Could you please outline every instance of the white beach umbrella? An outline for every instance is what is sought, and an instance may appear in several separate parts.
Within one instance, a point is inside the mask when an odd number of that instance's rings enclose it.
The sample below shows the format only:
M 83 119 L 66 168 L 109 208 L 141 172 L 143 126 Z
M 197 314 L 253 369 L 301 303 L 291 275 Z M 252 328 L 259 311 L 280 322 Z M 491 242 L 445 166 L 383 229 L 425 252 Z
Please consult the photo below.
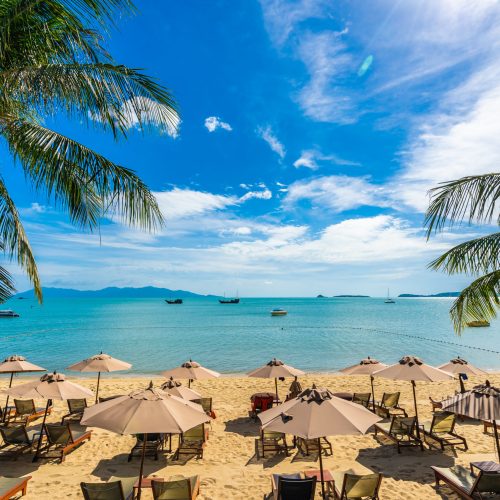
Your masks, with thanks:
M 200 400 L 203 396 L 201 394 L 187 387 L 183 386 L 180 382 L 176 381 L 171 377 L 168 381 L 161 385 L 161 389 L 166 392 L 170 394 L 181 398 L 190 401 Z
M 466 392 L 463 380 L 461 374 L 470 375 L 486 375 L 486 372 L 468 363 L 465 359 L 458 357 L 449 361 L 449 362 L 437 367 L 442 370 L 459 376 L 460 388 L 462 393 Z
M 195 361 L 191 360 L 184 363 L 179 367 L 168 370 L 162 372 L 161 375 L 167 378 L 173 377 L 175 379 L 188 379 L 188 387 L 190 387 L 192 380 L 199 380 L 210 379 L 220 377 L 220 373 L 217 372 L 204 367 Z

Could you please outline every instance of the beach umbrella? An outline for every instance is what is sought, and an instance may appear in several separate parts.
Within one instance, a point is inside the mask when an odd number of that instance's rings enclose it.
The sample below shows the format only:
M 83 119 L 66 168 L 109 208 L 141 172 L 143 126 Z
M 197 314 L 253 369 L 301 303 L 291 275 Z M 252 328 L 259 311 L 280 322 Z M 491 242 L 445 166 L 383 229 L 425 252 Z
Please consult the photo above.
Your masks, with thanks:
M 184 363 L 179 367 L 162 372 L 161 375 L 167 378 L 173 377 L 175 379 L 188 379 L 188 387 L 190 387 L 192 380 L 210 379 L 220 377 L 220 373 L 217 372 L 204 367 L 198 363 L 190 359 L 190 360 Z
M 147 389 L 141 389 L 85 409 L 81 424 L 87 426 L 102 428 L 122 435 L 143 434 L 143 445 L 139 476 L 139 485 L 137 499 L 141 498 L 141 483 L 143 475 L 145 452 L 147 435 L 153 433 L 165 433 L 178 434 L 211 420 L 204 412 L 200 406 L 162 391 L 154 388 L 151 381 Z
M 183 386 L 180 382 L 176 381 L 171 377 L 168 381 L 161 385 L 161 389 L 166 392 L 170 394 L 181 398 L 190 401 L 200 400 L 202 398 L 201 394 L 187 387 Z
M 277 380 L 280 378 L 291 377 L 291 376 L 295 377 L 300 376 L 305 374 L 304 372 L 291 366 L 285 364 L 280 360 L 274 358 L 263 366 L 252 371 L 247 374 L 249 377 L 266 378 L 275 378 L 275 383 L 276 397 L 279 401 Z
M 84 398 L 94 395 L 92 391 L 78 384 L 68 381 L 63 374 L 55 373 L 49 374 L 45 374 L 38 380 L 13 387 L 1 392 L 9 395 L 31 399 L 43 399 L 47 401 L 44 415 L 42 423 L 42 428 L 38 442 L 36 454 L 33 459 L 34 463 L 37 459 L 41 448 L 44 427 L 51 400 L 63 400 Z
M 362 406 L 342 399 L 335 396 L 327 389 L 316 388 L 313 384 L 312 389 L 307 389 L 295 398 L 259 414 L 258 418 L 262 421 L 262 427 L 272 431 L 286 433 L 306 439 L 318 439 L 320 470 L 323 498 L 325 495 L 323 469 L 320 440 L 323 436 L 363 434 L 373 425 L 382 419 Z
M 0 373 L 10 373 L 9 389 L 12 387 L 13 378 L 15 373 L 22 373 L 33 372 L 46 371 L 46 369 L 33 364 L 27 361 L 25 357 L 17 355 L 12 356 L 8 357 L 0 364 Z M 8 405 L 9 399 L 9 395 L 7 395 L 4 416 L 4 421 L 7 416 Z
M 420 358 L 413 356 L 404 356 L 399 362 L 377 371 L 372 374 L 378 376 L 389 379 L 410 381 L 412 385 L 416 422 L 417 435 L 419 435 L 417 402 L 416 395 L 416 381 L 436 382 L 453 379 L 454 375 L 424 363 Z
M 500 461 L 500 444 L 497 424 L 496 420 L 500 419 L 500 389 L 491 386 L 489 380 L 484 383 L 475 387 L 471 390 L 466 392 L 452 397 L 442 402 L 442 410 L 480 420 L 491 420 L 493 425 L 495 444 L 499 459 Z
M 372 396 L 373 409 L 375 412 L 375 407 L 374 380 L 373 373 L 379 370 L 388 366 L 381 362 L 368 356 L 367 358 L 361 360 L 359 363 L 340 370 L 341 373 L 348 375 L 370 375 L 370 379 Z
M 472 375 L 486 375 L 486 372 L 470 364 L 465 360 L 458 356 L 458 357 L 449 361 L 449 362 L 437 367 L 442 370 L 453 374 L 458 375 L 460 383 L 460 389 L 462 393 L 466 392 L 463 380 L 461 374 Z
M 93 373 L 97 372 L 98 373 L 95 403 L 97 403 L 99 390 L 101 372 L 111 372 L 131 369 L 132 364 L 114 358 L 107 354 L 104 354 L 101 350 L 101 353 L 90 357 L 67 367 L 68 370 L 82 372 Z

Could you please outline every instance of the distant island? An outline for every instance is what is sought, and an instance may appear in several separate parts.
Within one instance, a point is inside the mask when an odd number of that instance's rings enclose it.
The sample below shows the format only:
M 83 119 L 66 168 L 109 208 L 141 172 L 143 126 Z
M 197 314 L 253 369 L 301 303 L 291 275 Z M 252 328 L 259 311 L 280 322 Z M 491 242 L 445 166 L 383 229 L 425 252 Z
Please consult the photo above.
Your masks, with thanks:
M 458 297 L 460 294 L 460 292 L 442 292 L 442 293 L 426 295 L 412 294 L 402 294 L 398 295 L 398 297 L 403 298 L 441 298 Z
M 351 295 L 343 294 L 341 295 L 335 295 L 334 298 L 370 298 L 370 296 L 368 295 Z
M 82 290 L 61 288 L 43 287 L 43 294 L 44 298 L 167 298 L 171 297 L 178 298 L 218 297 L 214 295 L 201 295 L 189 291 L 179 290 L 173 290 L 166 288 L 148 286 L 139 288 L 127 287 L 122 288 L 116 287 L 109 287 L 98 290 Z M 14 295 L 13 298 L 21 299 L 34 298 L 34 291 L 32 289 Z

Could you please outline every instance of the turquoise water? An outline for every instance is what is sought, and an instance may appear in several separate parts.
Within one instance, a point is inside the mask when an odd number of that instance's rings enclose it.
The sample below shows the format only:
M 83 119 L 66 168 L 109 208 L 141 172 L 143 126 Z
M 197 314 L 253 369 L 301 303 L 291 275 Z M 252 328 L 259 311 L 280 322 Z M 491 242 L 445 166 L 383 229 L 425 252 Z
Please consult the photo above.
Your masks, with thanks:
M 500 354 L 488 350 L 500 351 L 500 323 L 496 322 L 489 328 L 467 330 L 460 338 L 454 334 L 447 312 L 452 301 L 445 299 L 398 299 L 396 305 L 384 304 L 383 299 L 372 298 L 300 299 L 243 299 L 239 305 L 222 305 L 213 299 L 186 299 L 183 305 L 168 305 L 160 299 L 47 299 L 42 307 L 30 300 L 12 300 L 7 306 L 20 313 L 20 318 L 0 320 L 0 358 L 12 354 L 22 354 L 32 361 L 49 369 L 63 370 L 66 366 L 101 350 L 133 364 L 132 372 L 137 374 L 154 373 L 178 365 L 190 357 L 206 366 L 225 373 L 245 372 L 262 364 L 275 356 L 294 366 L 309 371 L 333 371 L 353 363 L 368 355 L 389 363 L 397 361 L 404 354 L 418 355 L 430 364 L 441 364 L 458 355 L 485 369 L 500 369 Z M 284 317 L 270 317 L 270 309 L 283 306 L 290 313 Z

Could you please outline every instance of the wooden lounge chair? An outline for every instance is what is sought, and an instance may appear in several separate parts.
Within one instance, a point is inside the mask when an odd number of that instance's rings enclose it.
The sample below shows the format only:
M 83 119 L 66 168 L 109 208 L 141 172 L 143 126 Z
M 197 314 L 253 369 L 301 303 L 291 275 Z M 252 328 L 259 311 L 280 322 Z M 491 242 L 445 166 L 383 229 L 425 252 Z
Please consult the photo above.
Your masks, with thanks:
M 4 453 L 15 460 L 23 453 L 28 450 L 31 450 L 36 442 L 40 435 L 41 432 L 30 429 L 28 431 L 24 425 L 13 425 L 15 426 L 4 427 L 0 427 L 0 433 L 4 442 L 0 447 L 3 457 Z
M 134 498 L 134 484 L 138 481 L 138 477 L 111 477 L 107 482 L 97 483 L 89 483 L 81 482 L 80 484 L 84 499 L 87 500 L 128 500 Z
M 493 429 L 493 421 L 484 420 L 486 421 L 482 421 L 483 425 L 483 430 L 484 434 L 488 434 L 490 431 L 490 429 Z M 500 429 L 500 420 L 496 420 L 497 427 L 499 427 Z
M 384 418 L 389 418 L 395 415 L 402 415 L 407 418 L 406 410 L 399 405 L 400 392 L 396 392 L 394 393 L 384 393 L 381 402 L 375 402 L 375 412 L 380 416 Z
M 11 478 L 0 476 L 0 500 L 8 500 L 18 495 L 19 491 L 22 496 L 26 495 L 28 482 L 31 478 L 31 476 L 25 476 L 17 478 Z
M 62 417 L 61 424 L 69 423 L 70 422 L 75 423 L 79 423 L 82 419 L 85 408 L 87 408 L 87 402 L 85 398 L 81 399 L 68 399 L 67 402 L 69 413 Z
M 180 435 L 179 446 L 175 454 L 175 459 L 179 459 L 181 455 L 194 455 L 198 458 L 203 458 L 203 453 L 206 442 L 208 439 L 208 432 L 205 428 L 204 424 L 201 424 L 187 431 Z
M 199 476 L 183 477 L 185 476 L 173 476 L 164 481 L 154 480 L 151 481 L 153 496 L 154 500 L 168 500 L 172 499 L 179 500 L 193 500 L 198 497 L 200 486 L 200 480 Z
M 359 404 L 360 404 L 366 408 L 369 408 L 370 406 L 371 397 L 371 393 L 354 393 L 352 398 L 352 402 Z
M 317 479 L 316 477 L 306 478 L 305 479 L 298 473 L 294 474 L 274 474 L 271 476 L 273 497 L 274 500 L 314 500 Z
M 202 398 L 199 400 L 199 404 L 200 404 L 207 415 L 213 418 L 216 418 L 215 412 L 213 411 L 212 404 L 212 398 Z
M 466 439 L 454 432 L 454 429 L 457 415 L 445 412 L 434 414 L 432 421 L 423 423 L 419 426 L 424 435 L 424 441 L 428 444 L 427 438 L 431 438 L 433 440 L 438 442 L 443 451 L 447 445 L 453 447 L 460 444 L 465 452 L 468 448 Z
M 274 396 L 270 394 L 264 395 L 253 395 L 251 398 L 251 409 L 249 413 L 250 418 L 257 420 L 258 415 L 263 412 L 273 407 L 274 400 Z
M 296 440 L 296 444 L 299 451 L 304 455 L 308 456 L 312 453 L 318 453 L 318 439 L 306 439 L 298 437 Z M 321 453 L 326 456 L 330 456 L 333 455 L 332 445 L 331 444 L 326 437 L 321 437 L 320 440 Z
M 393 416 L 391 422 L 384 422 L 375 424 L 374 428 L 376 437 L 379 431 L 380 432 L 397 444 L 397 450 L 399 454 L 401 452 L 400 448 L 402 447 L 419 446 L 423 452 L 423 443 L 421 439 L 416 436 L 416 417 L 411 417 Z
M 459 465 L 449 468 L 442 468 L 431 466 L 435 474 L 436 488 L 440 487 L 440 482 L 443 482 L 463 499 L 472 500 L 485 498 L 481 493 L 493 493 L 500 494 L 500 473 L 496 472 L 484 472 L 480 471 L 477 475 L 471 473 L 469 469 Z
M 267 452 L 277 453 L 284 452 L 287 457 L 288 455 L 288 448 L 286 440 L 286 435 L 280 432 L 276 432 L 262 429 L 260 438 L 262 449 L 262 457 L 265 458 L 266 451 Z
M 69 424 L 62 425 L 58 424 L 45 424 L 44 431 L 47 437 L 47 441 L 39 452 L 43 455 L 37 455 L 37 458 L 59 458 L 62 463 L 64 460 L 66 455 L 87 440 L 91 439 L 92 431 L 78 431 L 71 428 Z M 55 455 L 51 454 L 55 451 Z
M 331 473 L 334 479 L 334 500 L 364 499 L 379 500 L 379 490 L 382 479 L 382 475 L 377 473 L 362 475 L 358 475 L 340 471 L 335 471 Z
M 46 408 L 44 407 L 36 407 L 33 399 L 28 400 L 24 400 L 14 399 L 15 410 L 9 415 L 7 420 L 9 424 L 13 422 L 17 423 L 21 423 L 27 425 L 31 422 L 35 420 L 44 416 Z M 50 415 L 53 407 L 50 405 L 47 412 L 47 415 Z
M 162 435 L 158 433 L 148 434 L 145 445 L 145 456 L 153 456 L 155 460 L 158 460 L 158 456 L 159 450 L 163 450 L 163 444 L 164 440 Z M 143 434 L 136 434 L 136 442 L 129 454 L 128 459 L 129 463 L 134 456 L 141 457 L 143 452 L 144 436 Z
M 433 413 L 437 410 L 443 409 L 442 408 L 442 403 L 441 401 L 437 401 L 433 399 L 429 395 L 429 399 L 431 406 L 431 410 Z

